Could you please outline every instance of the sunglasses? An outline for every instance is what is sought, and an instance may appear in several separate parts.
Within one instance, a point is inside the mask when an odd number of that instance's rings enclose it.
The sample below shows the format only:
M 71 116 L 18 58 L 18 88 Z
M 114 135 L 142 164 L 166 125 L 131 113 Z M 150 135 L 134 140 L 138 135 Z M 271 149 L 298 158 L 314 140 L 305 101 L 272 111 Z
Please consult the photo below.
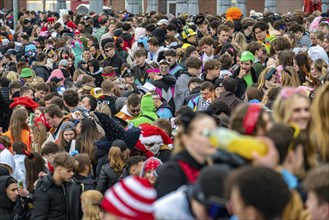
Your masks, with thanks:
M 276 68 L 272 68 L 266 75 L 265 78 L 267 81 L 271 80 L 273 73 L 274 75 L 277 71 Z
M 300 129 L 299 126 L 294 123 L 289 123 L 289 126 L 293 128 L 294 130 L 293 138 L 288 147 L 288 151 L 289 153 L 292 149 L 293 150 L 295 143 L 300 133 Z
M 113 50 L 114 49 L 106 49 L 105 52 L 109 52 Z
M 131 112 L 140 112 L 140 109 L 130 109 Z

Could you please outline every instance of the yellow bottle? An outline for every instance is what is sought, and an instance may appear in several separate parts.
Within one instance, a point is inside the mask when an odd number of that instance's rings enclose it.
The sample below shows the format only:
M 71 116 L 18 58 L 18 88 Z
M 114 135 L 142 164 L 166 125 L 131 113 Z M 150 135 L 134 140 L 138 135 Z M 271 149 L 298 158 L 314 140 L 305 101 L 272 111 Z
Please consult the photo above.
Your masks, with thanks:
M 252 160 L 252 156 L 253 152 L 257 153 L 261 156 L 265 156 L 268 150 L 267 145 L 263 142 L 251 136 L 242 135 L 235 131 L 230 130 L 225 128 L 219 128 L 213 131 L 205 131 L 205 133 L 209 138 L 210 143 L 214 146 L 228 151 L 237 154 L 245 159 Z

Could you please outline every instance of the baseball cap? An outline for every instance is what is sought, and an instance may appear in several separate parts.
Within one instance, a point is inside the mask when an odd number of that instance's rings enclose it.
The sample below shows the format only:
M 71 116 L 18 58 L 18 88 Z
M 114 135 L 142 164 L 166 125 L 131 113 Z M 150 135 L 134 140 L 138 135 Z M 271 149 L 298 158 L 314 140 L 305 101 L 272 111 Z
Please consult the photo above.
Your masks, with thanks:
M 129 69 L 127 69 L 122 75 L 123 78 L 128 77 L 132 77 L 133 76 L 133 72 Z
M 60 130 L 62 131 L 75 130 L 76 128 L 74 124 L 72 124 L 74 123 L 70 121 L 66 121 L 64 122 L 63 122 L 61 127 Z
M 68 60 L 64 59 L 62 59 L 61 61 L 60 59 L 59 65 L 67 67 L 68 65 Z
M 166 19 L 162 19 L 158 21 L 157 24 L 158 25 L 169 25 L 169 21 Z

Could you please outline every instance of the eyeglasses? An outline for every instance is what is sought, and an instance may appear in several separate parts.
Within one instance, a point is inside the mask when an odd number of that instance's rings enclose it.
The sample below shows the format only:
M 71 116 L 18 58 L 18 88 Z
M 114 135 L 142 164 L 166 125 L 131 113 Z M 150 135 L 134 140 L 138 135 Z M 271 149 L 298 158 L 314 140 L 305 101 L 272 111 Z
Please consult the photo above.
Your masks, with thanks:
M 293 138 L 288 147 L 288 151 L 289 153 L 292 149 L 293 150 L 295 143 L 300 133 L 300 129 L 299 126 L 294 123 L 289 123 L 289 126 L 293 128 L 294 130 Z

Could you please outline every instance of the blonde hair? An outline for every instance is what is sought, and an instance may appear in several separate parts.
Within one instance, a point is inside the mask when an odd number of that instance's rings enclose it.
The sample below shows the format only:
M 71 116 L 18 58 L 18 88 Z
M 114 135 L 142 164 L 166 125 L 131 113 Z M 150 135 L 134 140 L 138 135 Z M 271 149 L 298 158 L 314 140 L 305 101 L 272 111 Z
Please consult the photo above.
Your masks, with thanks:
M 109 116 L 113 115 L 112 114 L 110 107 L 105 103 L 99 103 L 98 105 L 97 103 L 96 111 L 99 112 L 103 113 Z
M 129 158 L 130 152 L 129 148 L 124 151 L 121 151 L 120 147 L 112 146 L 109 151 L 108 159 L 110 162 L 110 166 L 117 174 L 121 174 L 123 169 L 125 166 L 126 160 Z
M 328 133 L 329 129 L 329 82 L 326 82 L 325 84 L 317 89 L 311 108 L 312 116 L 313 117 L 312 126 L 315 129 L 311 129 L 314 133 L 314 135 L 310 135 L 312 144 L 319 147 L 318 150 L 322 159 L 328 162 L 329 160 L 329 150 L 328 145 L 329 141 L 329 137 Z
M 45 125 L 41 122 L 36 123 L 38 124 L 34 124 L 31 126 L 31 130 L 33 134 L 35 139 L 33 143 L 34 151 L 41 153 L 41 150 L 42 146 L 47 139 L 47 129 Z M 36 138 L 37 136 L 37 140 Z
M 328 66 L 326 62 L 324 62 L 326 61 L 322 59 L 318 59 L 316 60 L 312 63 L 312 64 L 316 70 L 317 70 L 321 73 L 321 77 L 325 77 L 327 73 L 327 70 Z
M 242 51 L 246 50 L 246 49 L 248 45 L 248 44 L 244 35 L 242 32 L 236 32 L 233 37 L 232 42 L 238 44 Z
M 275 100 L 273 104 L 273 116 L 276 122 L 281 123 L 289 123 L 290 116 L 292 115 L 293 111 L 292 105 L 298 101 L 298 98 L 304 98 L 310 106 L 310 102 L 308 97 L 302 93 L 301 92 L 297 92 L 288 98 L 283 98 L 282 95 L 279 94 Z
M 281 71 L 282 83 L 282 87 L 296 87 L 300 86 L 300 84 L 297 72 L 295 71 L 293 67 L 289 66 L 287 66 Z
M 24 129 L 29 130 L 29 128 L 27 124 L 26 125 L 26 121 L 28 117 L 28 113 L 26 109 L 20 106 L 19 106 L 15 108 L 10 119 L 9 128 L 10 129 L 13 140 L 13 143 L 20 141 L 21 141 L 22 130 Z
M 99 220 L 101 219 L 99 214 L 100 212 L 100 210 L 99 205 L 103 197 L 103 196 L 99 191 L 95 190 L 89 190 L 84 192 L 83 192 L 80 197 L 82 202 L 84 203 L 84 211 L 82 220 Z

